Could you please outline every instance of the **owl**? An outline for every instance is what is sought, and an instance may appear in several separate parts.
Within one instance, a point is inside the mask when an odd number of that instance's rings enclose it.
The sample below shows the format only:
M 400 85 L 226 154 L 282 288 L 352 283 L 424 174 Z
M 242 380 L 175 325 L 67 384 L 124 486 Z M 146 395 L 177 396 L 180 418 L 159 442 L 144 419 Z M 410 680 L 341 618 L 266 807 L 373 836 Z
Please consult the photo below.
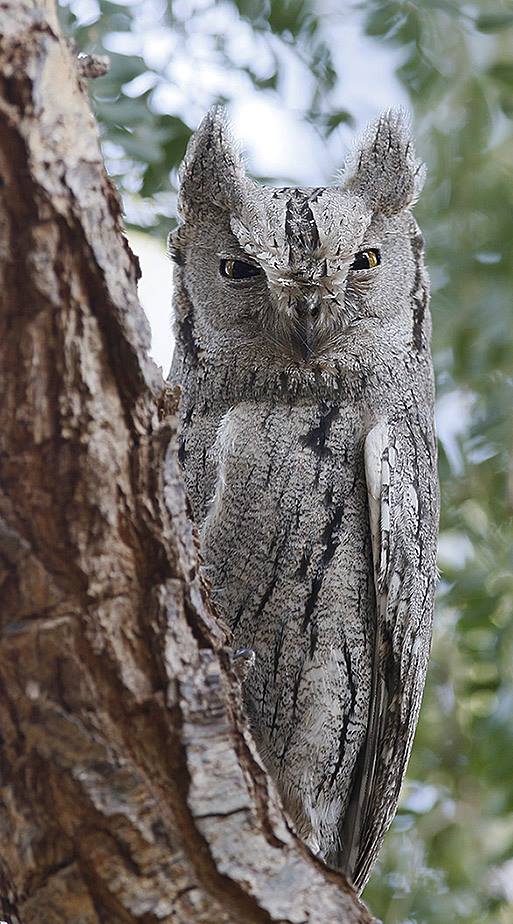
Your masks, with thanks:
M 434 391 L 430 343 L 429 285 L 424 264 L 422 235 L 410 210 L 423 185 L 424 168 L 416 159 L 406 116 L 397 110 L 383 114 L 356 143 L 336 184 L 324 188 L 280 188 L 258 185 L 248 176 L 221 109 L 213 108 L 192 138 L 182 168 L 178 205 L 180 224 L 169 240 L 174 263 L 174 317 L 176 345 L 170 378 L 182 387 L 182 441 L 180 453 L 193 515 L 199 529 L 204 565 L 216 604 L 232 630 L 234 647 L 254 651 L 254 664 L 242 686 L 246 711 L 261 758 L 274 779 L 299 837 L 330 866 L 343 870 L 359 892 L 364 887 L 396 808 L 419 713 L 430 649 L 439 501 L 433 416 Z

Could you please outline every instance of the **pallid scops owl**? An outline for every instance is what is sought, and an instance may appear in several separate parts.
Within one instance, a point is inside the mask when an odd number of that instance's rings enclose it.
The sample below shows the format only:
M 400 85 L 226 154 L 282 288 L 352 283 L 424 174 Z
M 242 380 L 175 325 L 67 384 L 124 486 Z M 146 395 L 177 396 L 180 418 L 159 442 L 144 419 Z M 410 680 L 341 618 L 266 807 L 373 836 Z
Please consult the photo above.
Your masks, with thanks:
M 170 379 L 182 385 L 182 459 L 189 496 L 215 601 L 232 630 L 234 648 L 253 648 L 256 659 L 242 690 L 255 741 L 300 837 L 329 864 L 345 871 L 359 891 L 363 888 L 395 811 L 414 736 L 425 679 L 431 638 L 439 499 L 436 469 L 428 281 L 423 258 L 423 238 L 410 210 L 421 190 L 425 169 L 416 159 L 407 121 L 401 112 L 386 112 L 355 145 L 335 186 L 315 188 L 279 188 L 258 185 L 248 177 L 221 108 L 209 113 L 191 140 L 182 169 L 178 207 L 181 223 L 172 236 L 176 346 Z

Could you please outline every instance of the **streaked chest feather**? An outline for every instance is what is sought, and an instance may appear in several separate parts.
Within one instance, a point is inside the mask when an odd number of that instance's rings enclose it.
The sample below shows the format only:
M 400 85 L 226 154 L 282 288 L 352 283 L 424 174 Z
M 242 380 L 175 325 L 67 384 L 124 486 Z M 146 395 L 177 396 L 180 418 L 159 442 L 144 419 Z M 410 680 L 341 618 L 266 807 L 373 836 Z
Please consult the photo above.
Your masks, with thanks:
M 341 406 L 325 403 L 311 407 L 264 406 L 248 403 L 228 411 L 219 430 L 215 451 L 218 462 L 216 491 L 203 528 L 203 544 L 216 599 L 233 630 L 235 647 L 253 647 L 257 657 L 255 669 L 245 685 L 248 707 L 268 760 L 276 765 L 293 760 L 303 763 L 321 788 L 342 765 L 338 746 L 343 724 L 355 724 L 356 747 L 363 732 L 368 701 L 371 669 L 373 592 L 370 538 L 367 522 L 366 492 L 363 462 L 363 424 L 353 412 L 350 416 Z M 311 744 L 317 748 L 312 758 Z

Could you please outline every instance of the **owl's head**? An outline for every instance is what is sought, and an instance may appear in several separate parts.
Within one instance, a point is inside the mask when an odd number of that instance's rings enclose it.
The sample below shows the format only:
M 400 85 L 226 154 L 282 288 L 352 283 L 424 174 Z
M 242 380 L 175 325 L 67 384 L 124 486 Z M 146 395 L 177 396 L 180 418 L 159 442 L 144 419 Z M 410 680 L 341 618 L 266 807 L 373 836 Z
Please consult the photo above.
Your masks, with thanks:
M 171 252 L 178 266 L 176 283 L 183 287 L 192 312 L 195 337 L 202 351 L 216 353 L 244 351 L 253 364 L 268 363 L 311 370 L 341 356 L 361 335 L 374 329 L 406 348 L 414 333 L 412 294 L 418 281 L 420 255 L 415 222 L 408 211 L 420 193 L 426 171 L 416 159 L 407 120 L 401 111 L 386 112 L 355 145 L 335 186 L 316 188 L 277 188 L 259 185 L 246 175 L 240 151 L 232 138 L 222 108 L 216 107 L 206 116 L 190 142 L 182 168 L 178 207 L 182 225 L 171 237 Z

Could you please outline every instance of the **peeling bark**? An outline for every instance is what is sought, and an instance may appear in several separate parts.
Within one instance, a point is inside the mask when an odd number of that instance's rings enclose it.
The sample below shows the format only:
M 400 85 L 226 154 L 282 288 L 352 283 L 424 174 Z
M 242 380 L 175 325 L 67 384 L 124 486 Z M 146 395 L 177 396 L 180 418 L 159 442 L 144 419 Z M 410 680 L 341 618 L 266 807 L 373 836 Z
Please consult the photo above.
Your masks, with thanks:
M 187 516 L 187 503 L 177 462 L 174 399 L 148 355 L 149 331 L 136 294 L 138 266 L 123 235 L 118 197 L 104 171 L 96 131 L 75 59 L 60 33 L 51 0 L 3 0 L 0 4 L 0 293 L 0 378 L 2 386 L 0 433 L 0 917 L 12 924 L 69 924 L 299 922 L 363 924 L 372 920 L 344 879 L 313 859 L 292 832 L 245 728 L 237 686 L 225 648 L 226 633 L 212 611 L 199 569 L 196 538 Z

